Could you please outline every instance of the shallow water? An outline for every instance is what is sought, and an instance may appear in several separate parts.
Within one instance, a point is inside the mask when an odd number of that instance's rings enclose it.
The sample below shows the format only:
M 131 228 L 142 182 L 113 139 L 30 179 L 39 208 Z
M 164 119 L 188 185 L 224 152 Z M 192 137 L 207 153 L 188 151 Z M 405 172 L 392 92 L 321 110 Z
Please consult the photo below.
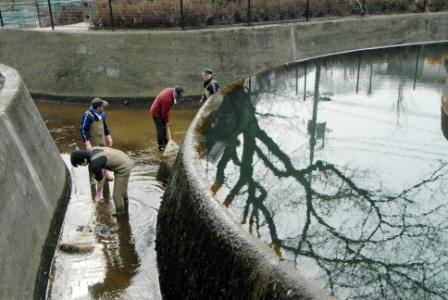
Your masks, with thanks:
M 345 54 L 306 63 L 296 64 L 247 78 L 243 85 L 224 96 L 223 102 L 204 128 L 205 141 L 199 146 L 208 185 L 218 201 L 229 207 L 229 211 L 251 234 L 260 238 L 281 258 L 293 261 L 299 271 L 318 283 L 339 299 L 446 299 L 448 290 L 448 204 L 446 200 L 448 189 L 448 143 L 441 131 L 441 94 L 447 82 L 447 44 L 435 46 L 421 46 Z
M 64 222 L 61 238 L 61 242 L 69 242 L 79 237 L 78 227 L 90 224 L 92 231 L 86 235 L 94 247 L 94 251 L 86 255 L 66 254 L 57 250 L 53 263 L 47 295 L 48 299 L 160 299 L 156 261 L 155 238 L 157 213 L 163 192 L 165 178 L 158 176 L 159 164 L 162 156 L 157 150 L 155 131 L 152 119 L 148 115 L 149 108 L 114 106 L 107 107 L 107 120 L 112 132 L 114 147 L 127 153 L 132 159 L 135 165 L 131 174 L 128 191 L 129 197 L 129 219 L 113 217 L 114 208 L 113 201 L 101 204 L 96 207 L 91 200 L 87 168 L 83 167 L 74 168 L 69 165 L 68 153 L 83 145 L 80 140 L 79 124 L 86 105 L 38 102 L 37 106 L 70 171 L 73 183 L 71 198 Z M 175 141 L 180 144 L 183 135 L 197 109 L 182 108 L 171 111 L 172 134 Z

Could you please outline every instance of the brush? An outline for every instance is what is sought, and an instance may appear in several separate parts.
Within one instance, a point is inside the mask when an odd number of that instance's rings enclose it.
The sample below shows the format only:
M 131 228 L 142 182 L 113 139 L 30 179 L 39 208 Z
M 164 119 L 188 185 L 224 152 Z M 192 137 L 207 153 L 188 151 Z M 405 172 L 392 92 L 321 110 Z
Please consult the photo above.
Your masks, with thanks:
M 92 252 L 94 248 L 92 241 L 92 238 L 88 235 L 90 222 L 91 222 L 94 215 L 95 210 L 96 209 L 92 208 L 92 212 L 89 219 L 87 224 L 83 228 L 80 234 L 76 237 L 70 241 L 66 243 L 62 243 L 59 245 L 59 249 L 64 252 L 71 254 L 87 254 Z

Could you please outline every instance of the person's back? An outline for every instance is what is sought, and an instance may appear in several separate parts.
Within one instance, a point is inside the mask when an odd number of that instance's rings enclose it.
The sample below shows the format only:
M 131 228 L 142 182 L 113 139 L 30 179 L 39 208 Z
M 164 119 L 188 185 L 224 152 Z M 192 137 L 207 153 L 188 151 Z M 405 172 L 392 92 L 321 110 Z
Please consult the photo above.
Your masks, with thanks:
M 114 172 L 116 176 L 125 175 L 129 175 L 133 165 L 132 161 L 126 154 L 119 150 L 107 147 L 93 147 L 91 153 L 91 162 L 94 162 L 94 160 L 101 157 L 105 157 L 106 161 L 103 167 Z
M 169 87 L 162 90 L 156 98 L 152 104 L 150 110 L 152 116 L 154 117 L 158 117 L 164 119 L 166 122 L 166 117 L 171 107 L 174 103 L 174 97 L 173 92 L 174 88 Z
M 114 172 L 115 181 L 113 193 L 113 199 L 115 203 L 117 214 L 124 214 L 128 213 L 128 207 L 129 203 L 128 198 L 128 184 L 133 164 L 131 159 L 123 152 L 119 150 L 106 147 L 93 147 L 90 153 L 90 158 L 89 169 L 94 173 L 97 180 L 104 181 L 102 177 L 102 170 L 105 169 Z M 101 193 L 101 187 L 96 193 L 95 199 L 97 199 L 99 194 Z
M 181 97 L 184 90 L 181 86 L 176 86 L 163 89 L 156 98 L 152 104 L 150 109 L 150 113 L 156 126 L 158 150 L 163 152 L 168 141 L 167 134 L 166 130 L 169 125 L 169 112 L 171 108 L 176 102 L 176 97 Z

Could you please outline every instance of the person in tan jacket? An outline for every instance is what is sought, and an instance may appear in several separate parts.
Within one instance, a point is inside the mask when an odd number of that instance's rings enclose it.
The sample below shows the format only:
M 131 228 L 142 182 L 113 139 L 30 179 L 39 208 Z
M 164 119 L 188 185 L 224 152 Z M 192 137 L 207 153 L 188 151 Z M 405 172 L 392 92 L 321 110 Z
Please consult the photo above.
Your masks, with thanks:
M 104 169 L 108 171 L 114 172 L 114 176 L 115 180 L 114 184 L 113 197 L 116 209 L 116 214 L 121 215 L 128 214 L 128 184 L 133 164 L 132 160 L 122 151 L 106 147 L 93 147 L 90 151 L 80 150 L 73 151 L 71 154 L 71 163 L 75 168 L 79 165 L 84 166 L 88 166 L 98 183 L 95 197 L 95 201 L 98 203 L 101 201 L 102 183 L 105 179 Z

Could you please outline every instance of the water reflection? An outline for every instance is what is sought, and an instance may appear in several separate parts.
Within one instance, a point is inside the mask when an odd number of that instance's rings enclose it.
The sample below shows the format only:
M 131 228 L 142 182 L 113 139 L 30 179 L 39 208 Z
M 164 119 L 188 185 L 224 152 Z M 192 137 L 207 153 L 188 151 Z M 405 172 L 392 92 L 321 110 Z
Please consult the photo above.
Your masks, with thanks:
M 97 240 L 104 245 L 103 252 L 105 256 L 106 264 L 106 273 L 103 282 L 97 283 L 90 288 L 91 295 L 96 299 L 103 298 L 111 298 L 119 296 L 129 287 L 132 279 L 137 272 L 137 268 L 140 266 L 139 257 L 136 251 L 131 232 L 131 228 L 128 217 L 118 216 L 114 219 L 111 215 L 113 211 L 110 201 L 104 205 L 99 206 L 96 211 L 97 223 L 107 225 L 106 229 L 111 231 L 101 235 L 97 235 Z
M 447 45 L 427 47 L 415 47 L 350 54 L 264 73 L 247 79 L 244 84 L 226 95 L 221 106 L 210 118 L 203 131 L 205 138 L 201 153 L 211 191 L 219 201 L 233 210 L 247 229 L 271 245 L 278 255 L 294 261 L 301 272 L 321 282 L 341 299 L 446 299 L 448 287 L 447 264 L 448 204 L 445 199 L 448 187 L 447 144 L 440 129 L 440 98 L 447 73 L 445 66 Z

